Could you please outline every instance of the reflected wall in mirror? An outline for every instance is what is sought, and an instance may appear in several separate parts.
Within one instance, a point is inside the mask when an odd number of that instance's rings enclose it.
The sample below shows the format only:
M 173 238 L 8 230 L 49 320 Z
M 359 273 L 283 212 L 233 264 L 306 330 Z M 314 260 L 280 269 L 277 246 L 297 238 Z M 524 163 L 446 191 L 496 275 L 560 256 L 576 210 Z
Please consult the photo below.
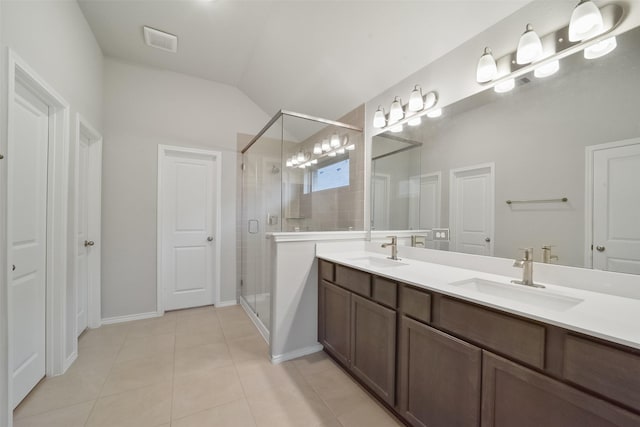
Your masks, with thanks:
M 373 154 L 384 152 L 384 147 L 399 140 L 418 148 L 389 155 L 398 156 L 397 165 L 389 175 L 392 183 L 396 172 L 400 181 L 407 181 L 413 202 L 395 218 L 391 210 L 401 193 L 399 188 L 391 188 L 388 222 L 378 224 L 375 213 L 385 209 L 381 206 L 372 207 L 372 229 L 382 230 L 387 223 L 389 230 L 447 227 L 451 228 L 449 244 L 440 243 L 440 249 L 510 258 L 520 257 L 519 248 L 533 247 L 536 261 L 640 274 L 640 90 L 640 27 L 618 36 L 618 49 L 600 59 L 588 60 L 580 53 L 561 60 L 559 72 L 550 77 L 538 79 L 532 73 L 520 78 L 512 92 L 501 94 L 488 90 L 446 107 L 442 118 L 425 121 L 419 127 L 405 127 L 401 133 L 384 133 L 373 138 Z M 424 177 L 438 177 L 439 192 L 419 183 Z M 372 180 L 376 179 L 377 160 L 372 161 Z M 419 173 L 411 172 L 418 162 L 416 150 L 420 150 Z M 378 191 L 372 183 L 372 192 Z

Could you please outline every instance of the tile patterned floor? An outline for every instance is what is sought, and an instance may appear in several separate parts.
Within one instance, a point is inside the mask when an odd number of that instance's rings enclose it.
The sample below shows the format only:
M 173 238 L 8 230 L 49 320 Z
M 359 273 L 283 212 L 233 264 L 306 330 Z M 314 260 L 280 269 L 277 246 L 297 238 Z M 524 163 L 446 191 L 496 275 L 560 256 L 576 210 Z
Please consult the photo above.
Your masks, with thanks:
M 183 427 L 218 426 L 241 427 L 247 426 L 358 427 L 396 426 L 401 425 L 322 352 L 278 365 L 269 363 L 267 346 L 240 306 L 217 309 L 210 307 L 171 312 L 159 318 L 106 326 L 85 332 L 80 338 L 78 359 L 65 375 L 44 379 L 14 412 L 15 427 Z

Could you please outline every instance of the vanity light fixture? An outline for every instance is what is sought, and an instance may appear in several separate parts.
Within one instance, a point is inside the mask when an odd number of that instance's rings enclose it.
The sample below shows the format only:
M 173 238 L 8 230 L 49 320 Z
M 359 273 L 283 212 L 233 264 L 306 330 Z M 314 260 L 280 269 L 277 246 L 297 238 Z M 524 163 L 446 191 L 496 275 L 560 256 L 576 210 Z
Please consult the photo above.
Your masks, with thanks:
M 321 144 L 322 153 L 323 152 L 327 152 L 331 150 L 330 144 L 328 139 L 324 139 Z
M 376 128 L 382 128 L 386 126 L 386 119 L 384 110 L 380 105 L 374 114 L 373 123 L 373 127 Z
M 404 112 L 400 98 L 396 96 L 390 107 L 389 118 L 389 123 L 395 123 L 404 118 Z
M 310 164 L 314 165 L 318 163 L 318 159 L 312 159 L 310 162 Z
M 490 48 L 489 47 L 485 47 L 483 55 L 479 59 L 476 72 L 476 79 L 478 83 L 484 83 L 488 82 L 492 80 L 496 77 L 497 73 L 497 65 L 494 57 Z
M 419 117 L 414 117 L 410 119 L 407 123 L 410 126 L 418 126 L 422 123 L 421 118 L 421 117 L 417 116 Z
M 355 144 L 351 144 L 349 145 L 345 146 L 346 150 L 351 151 L 355 150 Z
M 424 107 L 424 103 L 422 91 L 421 87 L 418 85 L 416 85 L 410 95 L 408 105 L 408 111 L 413 112 L 421 111 Z
M 514 89 L 515 85 L 515 79 L 509 79 L 501 82 L 497 84 L 494 88 L 495 92 L 499 93 L 503 93 L 508 92 Z
M 337 155 L 335 151 L 332 151 L 328 153 L 328 156 L 331 157 L 335 157 Z
M 299 151 L 296 158 L 299 164 L 305 161 L 305 154 L 301 151 Z
M 398 133 L 403 131 L 403 126 L 401 125 L 394 125 L 396 126 L 392 126 L 389 130 L 394 133 Z
M 560 67 L 559 60 L 555 60 L 539 67 L 534 70 L 534 76 L 537 78 L 542 78 L 550 76 L 554 74 L 558 71 Z
M 601 33 L 604 27 L 602 14 L 599 8 L 590 0 L 581 0 L 573 10 L 570 21 L 568 34 L 570 42 L 582 41 L 593 37 Z
M 330 142 L 330 147 L 332 148 L 336 148 L 340 146 L 340 139 L 338 134 L 336 133 L 335 133 L 331 135 Z
M 286 162 L 286 167 L 292 167 L 293 165 L 292 161 L 291 159 L 287 159 Z
M 337 155 L 338 154 L 344 154 L 345 152 L 345 147 L 341 147 L 336 150 Z
M 298 163 L 297 156 L 294 155 L 291 159 L 291 162 L 292 166 L 297 166 L 299 162 Z
M 599 58 L 606 55 L 614 50 L 617 46 L 617 41 L 615 36 L 597 43 L 589 47 L 584 50 L 584 59 L 594 59 Z
M 437 118 L 442 116 L 442 108 L 438 108 L 427 112 L 427 117 L 432 118 Z
M 313 154 L 320 155 L 318 154 L 322 154 L 322 150 L 321 145 L 320 143 L 315 143 L 314 146 L 313 150 Z
M 525 31 L 520 38 L 517 49 L 516 60 L 517 64 L 527 64 L 535 61 L 542 56 L 543 50 L 541 40 L 537 33 L 533 29 L 532 24 L 527 24 Z

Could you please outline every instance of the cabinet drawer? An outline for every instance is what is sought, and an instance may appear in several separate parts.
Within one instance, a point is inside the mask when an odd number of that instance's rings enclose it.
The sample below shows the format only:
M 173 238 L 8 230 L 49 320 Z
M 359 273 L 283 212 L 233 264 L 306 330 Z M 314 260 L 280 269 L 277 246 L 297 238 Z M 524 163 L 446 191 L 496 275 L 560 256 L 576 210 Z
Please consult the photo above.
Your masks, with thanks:
M 636 410 L 640 410 L 640 355 L 624 351 L 607 345 L 570 335 L 566 335 L 564 345 L 563 375 L 567 380 L 628 406 Z
M 372 299 L 379 303 L 395 309 L 397 306 L 397 283 L 390 280 L 375 276 L 374 275 L 372 286 Z
M 400 308 L 403 313 L 411 317 L 429 324 L 431 321 L 431 295 L 427 292 L 418 290 L 407 286 L 402 286 L 400 292 Z
M 371 275 L 368 273 L 356 270 L 340 265 L 335 265 L 335 283 L 353 292 L 369 298 L 371 297 Z
M 468 339 L 480 345 L 516 359 L 538 368 L 544 368 L 545 332 L 545 328 L 537 324 L 498 313 L 469 304 L 443 297 L 440 306 L 440 323 L 441 327 L 464 338 Z
M 330 262 L 323 260 L 319 260 L 319 266 L 320 278 L 327 281 L 334 282 L 335 278 L 334 277 L 334 264 Z

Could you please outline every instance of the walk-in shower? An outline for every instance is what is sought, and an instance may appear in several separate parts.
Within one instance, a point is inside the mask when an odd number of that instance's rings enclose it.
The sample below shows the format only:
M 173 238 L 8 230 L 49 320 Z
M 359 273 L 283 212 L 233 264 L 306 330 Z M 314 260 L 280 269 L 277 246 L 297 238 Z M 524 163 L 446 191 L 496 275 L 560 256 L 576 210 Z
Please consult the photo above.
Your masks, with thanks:
M 271 250 L 272 240 L 267 238 L 271 233 L 364 230 L 364 156 L 363 137 L 361 129 L 352 125 L 287 111 L 280 111 L 269 122 L 249 143 L 242 151 L 241 275 L 241 303 L 255 315 L 264 335 L 270 330 L 271 298 Z

